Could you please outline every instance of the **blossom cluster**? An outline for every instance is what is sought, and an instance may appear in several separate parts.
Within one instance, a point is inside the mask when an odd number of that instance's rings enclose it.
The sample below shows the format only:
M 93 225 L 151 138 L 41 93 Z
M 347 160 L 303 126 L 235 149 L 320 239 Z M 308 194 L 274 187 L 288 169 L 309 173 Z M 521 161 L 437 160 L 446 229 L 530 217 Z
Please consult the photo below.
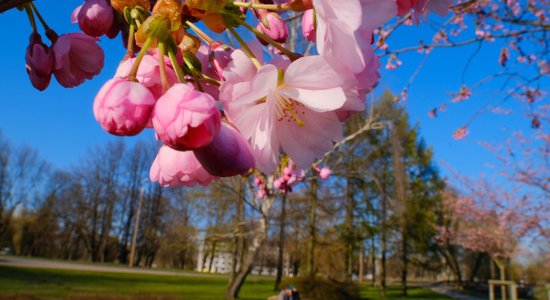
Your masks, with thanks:
M 343 122 L 353 114 L 365 110 L 365 97 L 378 82 L 380 62 L 374 51 L 375 30 L 396 16 L 412 11 L 416 21 L 429 10 L 442 14 L 446 12 L 449 0 L 352 0 L 342 1 L 320 0 L 261 1 L 199 0 L 110 0 L 87 0 L 73 12 L 72 20 L 85 32 L 56 48 L 63 36 L 54 45 L 54 53 L 64 51 L 74 56 L 66 60 L 88 71 L 87 67 L 100 68 L 104 56 L 84 48 L 94 47 L 97 36 L 115 37 L 121 31 L 127 51 L 113 78 L 106 82 L 96 96 L 93 109 L 96 120 L 109 133 L 120 136 L 135 136 L 150 127 L 163 144 L 151 168 L 150 178 L 164 186 L 207 184 L 219 177 L 252 174 L 281 174 L 273 184 L 283 192 L 289 192 L 293 183 L 303 177 L 300 170 L 308 169 L 343 138 Z M 303 39 L 309 41 L 313 47 L 312 56 L 296 52 L 285 45 L 289 37 L 288 20 L 300 16 Z M 68 86 L 76 85 L 97 72 L 73 72 L 72 67 L 61 68 L 75 76 L 66 80 L 57 79 Z M 231 34 L 240 44 L 235 47 L 230 47 L 208 32 Z M 42 58 L 48 48 L 35 41 L 35 56 Z M 245 42 L 241 36 L 243 31 L 251 31 L 258 39 Z M 314 167 L 322 178 L 328 177 L 330 169 Z M 42 69 L 33 66 L 36 74 Z

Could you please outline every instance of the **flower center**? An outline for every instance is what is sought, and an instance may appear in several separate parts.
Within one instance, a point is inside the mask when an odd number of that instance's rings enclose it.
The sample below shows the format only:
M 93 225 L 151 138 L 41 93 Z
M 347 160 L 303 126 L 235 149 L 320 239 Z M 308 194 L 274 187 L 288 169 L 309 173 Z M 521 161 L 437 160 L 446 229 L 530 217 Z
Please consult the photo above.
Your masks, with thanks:
M 277 120 L 280 121 L 295 122 L 300 127 L 305 125 L 303 121 L 299 117 L 300 114 L 305 114 L 304 105 L 292 99 L 280 95 L 276 95 L 275 105 L 277 113 Z

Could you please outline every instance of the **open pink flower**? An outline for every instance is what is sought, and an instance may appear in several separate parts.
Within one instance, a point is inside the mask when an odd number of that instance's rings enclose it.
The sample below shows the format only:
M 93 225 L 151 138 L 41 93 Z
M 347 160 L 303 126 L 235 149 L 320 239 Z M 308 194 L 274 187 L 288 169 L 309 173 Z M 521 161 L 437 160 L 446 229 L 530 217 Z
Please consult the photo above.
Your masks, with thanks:
M 251 148 L 247 141 L 238 131 L 228 124 L 222 123 L 220 130 L 212 142 L 205 146 L 198 149 L 194 150 L 196 156 L 206 170 L 211 174 L 216 176 L 225 177 L 233 176 L 246 173 L 255 167 L 254 159 Z
M 135 78 L 142 84 L 150 90 L 155 98 L 156 99 L 160 98 L 163 94 L 163 90 L 160 73 L 160 64 L 158 59 L 151 55 L 145 55 L 141 61 Z M 135 57 L 127 60 L 120 64 L 115 73 L 115 77 L 127 78 L 135 61 Z M 167 64 L 166 67 L 166 71 L 169 84 L 174 84 L 178 82 L 177 77 L 174 70 Z
M 279 155 L 281 151 L 286 152 L 299 167 L 306 167 L 319 157 L 332 148 L 332 142 L 342 138 L 342 128 L 335 111 L 341 107 L 346 101 L 346 95 L 341 86 L 344 80 L 329 65 L 322 56 L 310 56 L 301 58 L 291 63 L 284 72 L 271 64 L 264 65 L 250 81 L 247 92 L 235 98 L 223 99 L 227 115 L 246 138 L 250 140 L 257 166 L 262 172 L 269 173 L 275 169 L 279 161 Z M 243 83 L 227 81 L 221 85 L 231 85 L 235 91 L 235 85 Z
M 113 23 L 114 17 L 113 9 L 107 0 L 85 0 L 84 4 L 78 8 L 78 13 L 76 16 L 80 29 L 86 34 L 97 37 L 107 34 L 111 29 Z
M 198 91 L 190 84 L 178 83 L 171 87 L 163 96 L 159 98 L 154 108 L 152 121 L 155 130 L 160 140 L 166 145 L 177 150 L 192 150 L 205 146 L 211 142 L 218 132 L 221 124 L 221 115 L 215 101 L 210 95 Z
M 34 87 L 41 91 L 46 89 L 50 82 L 54 64 L 54 59 L 53 54 L 49 47 L 44 44 L 39 34 L 33 33 L 30 37 L 30 42 L 26 52 L 26 68 L 31 82 Z
M 104 63 L 104 52 L 97 43 L 98 39 L 79 32 L 74 33 L 70 33 L 59 36 L 53 47 L 54 56 L 55 58 L 54 74 L 58 82 L 64 87 L 72 87 L 77 86 L 83 83 L 85 79 L 90 79 L 99 73 L 103 67 Z
M 354 73 L 358 73 L 364 70 L 366 64 L 366 60 L 362 49 L 370 47 L 371 37 L 361 33 L 365 31 L 369 32 L 385 23 L 395 16 L 397 11 L 397 7 L 394 1 L 388 0 L 350 0 L 342 1 L 320 0 L 314 0 L 313 3 L 317 16 L 316 39 L 318 52 L 339 61 Z
M 161 146 L 157 155 L 150 169 L 150 179 L 154 182 L 159 182 L 160 186 L 167 187 L 187 186 L 191 187 L 197 184 L 206 186 L 215 179 L 215 178 L 206 171 L 195 157 L 193 151 L 178 151 L 166 146 Z
M 148 124 L 155 101 L 154 97 L 148 89 L 139 83 L 120 78 L 114 78 L 105 83 L 95 98 L 93 109 L 95 118 L 102 127 L 108 132 L 115 135 L 124 136 L 132 136 L 141 132 Z

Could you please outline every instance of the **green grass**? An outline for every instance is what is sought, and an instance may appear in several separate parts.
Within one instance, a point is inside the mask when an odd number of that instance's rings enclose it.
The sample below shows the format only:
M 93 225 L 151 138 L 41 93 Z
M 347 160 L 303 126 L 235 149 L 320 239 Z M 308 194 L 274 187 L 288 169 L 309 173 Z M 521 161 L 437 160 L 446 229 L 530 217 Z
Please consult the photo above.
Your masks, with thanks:
M 118 273 L 109 273 L 85 271 L 63 270 L 7 267 L 0 267 L 0 295 L 23 295 L 36 296 L 42 299 L 54 299 L 78 296 L 106 296 L 110 295 L 125 296 L 141 296 L 145 299 L 162 296 L 168 299 L 195 299 L 199 300 L 216 299 L 221 299 L 227 283 L 227 278 L 213 277 L 169 276 L 142 274 Z M 260 299 L 265 300 L 268 296 L 272 295 L 273 281 L 262 279 L 251 279 L 246 281 L 241 293 L 242 299 L 253 300 Z
M 35 299 L 67 299 L 76 300 L 81 299 L 92 300 L 101 299 L 118 300 L 122 299 L 159 300 L 174 300 L 178 299 L 203 300 L 221 300 L 228 279 L 220 276 L 203 276 L 199 277 L 120 273 L 30 268 L 8 267 L 0 266 L 0 299 L 26 300 Z M 268 297 L 275 294 L 272 290 L 274 282 L 273 278 L 252 277 L 246 280 L 240 295 L 243 300 L 264 300 Z M 450 299 L 426 289 L 415 287 L 409 289 L 409 298 L 399 297 L 399 287 L 389 287 L 386 299 L 391 300 L 414 300 L 418 299 L 433 300 Z M 361 296 L 366 300 L 381 299 L 379 289 L 365 285 L 361 289 Z
M 452 298 L 441 295 L 430 290 L 425 288 L 417 287 L 408 287 L 408 297 L 400 296 L 400 286 L 388 286 L 386 293 L 386 300 L 420 300 L 418 299 L 426 300 L 447 300 Z M 381 297 L 380 287 L 362 286 L 361 289 L 361 297 L 366 300 L 385 299 Z

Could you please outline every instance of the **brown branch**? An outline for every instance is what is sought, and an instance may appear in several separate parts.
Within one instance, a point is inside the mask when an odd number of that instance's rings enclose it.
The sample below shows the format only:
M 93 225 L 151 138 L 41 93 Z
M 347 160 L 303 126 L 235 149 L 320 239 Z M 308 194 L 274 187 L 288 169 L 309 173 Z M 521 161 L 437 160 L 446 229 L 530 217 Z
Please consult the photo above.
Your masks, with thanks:
M 0 0 L 0 13 L 2 13 L 6 11 L 14 8 L 18 6 L 32 1 L 33 0 Z

